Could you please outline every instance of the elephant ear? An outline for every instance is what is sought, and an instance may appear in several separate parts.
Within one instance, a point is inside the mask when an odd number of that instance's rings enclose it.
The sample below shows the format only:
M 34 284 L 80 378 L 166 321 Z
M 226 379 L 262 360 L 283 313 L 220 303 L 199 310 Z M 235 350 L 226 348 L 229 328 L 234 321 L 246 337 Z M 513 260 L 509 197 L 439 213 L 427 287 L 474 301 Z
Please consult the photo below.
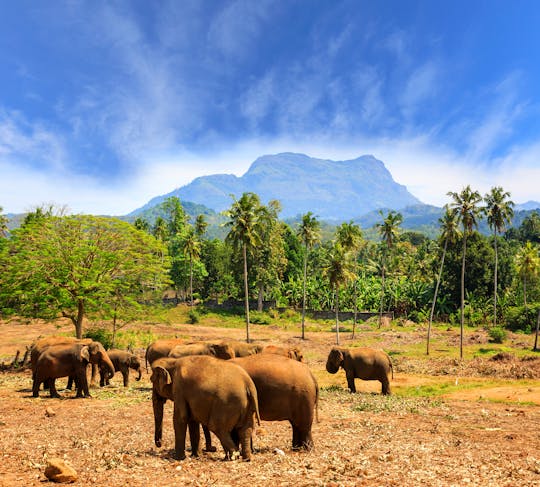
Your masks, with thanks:
M 87 346 L 85 346 L 81 348 L 80 352 L 79 356 L 80 355 L 81 360 L 85 360 L 89 362 L 90 360 L 90 356 L 89 347 Z
M 173 382 L 169 373 L 165 368 L 160 366 L 152 367 L 152 374 L 150 378 L 151 382 L 157 385 L 169 385 Z

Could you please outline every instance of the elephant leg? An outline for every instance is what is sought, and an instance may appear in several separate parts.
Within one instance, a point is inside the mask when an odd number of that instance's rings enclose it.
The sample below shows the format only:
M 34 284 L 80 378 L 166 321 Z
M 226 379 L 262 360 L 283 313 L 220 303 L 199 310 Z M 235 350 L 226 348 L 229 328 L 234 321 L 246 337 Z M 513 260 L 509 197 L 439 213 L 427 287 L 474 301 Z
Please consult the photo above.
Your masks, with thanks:
M 39 397 L 39 391 L 41 383 L 41 380 L 38 379 L 36 374 L 35 373 L 33 379 L 32 396 L 35 397 Z
M 346 374 L 346 375 L 348 387 L 349 388 L 351 393 L 356 393 L 356 389 L 354 379 L 355 379 L 354 374 L 354 372 L 349 373 L 348 371 Z
M 216 452 L 217 448 L 216 447 L 212 445 L 211 433 L 207 427 L 203 425 L 203 431 L 205 439 L 205 451 L 208 452 Z
M 100 370 L 100 387 L 104 387 L 106 384 L 105 376 L 104 372 Z
M 386 377 L 381 380 L 382 388 L 382 394 L 385 395 L 391 395 L 391 390 L 389 381 L 387 377 Z
M 191 420 L 188 423 L 188 424 L 192 454 L 193 457 L 198 457 L 200 454 L 200 430 L 199 423 L 195 421 Z
M 253 429 L 252 425 L 247 425 L 243 427 L 238 431 L 241 446 L 241 450 L 242 458 L 246 461 L 251 461 L 251 453 L 252 453 L 251 449 L 252 445 L 251 446 L 252 433 Z
M 97 380 L 98 370 L 98 365 L 94 363 L 92 363 L 91 366 L 91 380 L 90 384 L 91 386 L 95 386 Z
M 91 397 L 89 390 L 88 382 L 86 374 L 86 368 L 84 368 L 81 374 L 80 372 L 76 378 L 76 380 L 77 392 L 76 397 Z
M 128 387 L 129 381 L 129 368 L 128 370 L 127 366 L 125 370 L 122 370 L 123 382 L 124 387 Z
M 231 436 L 231 432 L 222 430 L 214 432 L 220 441 L 225 452 L 224 460 L 230 460 L 234 458 L 234 452 L 238 450 L 233 439 Z
M 183 460 L 186 458 L 185 451 L 185 446 L 186 432 L 188 421 L 187 412 L 185 407 L 179 403 L 182 401 L 175 401 L 174 406 L 173 417 L 173 421 L 175 436 L 175 458 L 179 460 Z
M 72 390 L 75 379 L 73 376 L 69 376 L 68 381 L 66 388 L 66 389 L 71 390 Z
M 59 398 L 61 397 L 58 393 L 55 386 L 55 379 L 51 379 L 49 383 L 50 389 L 50 397 L 53 398 Z
M 164 405 L 166 400 L 159 396 L 153 390 L 152 399 L 152 403 L 153 407 L 155 430 L 154 439 L 156 447 L 161 447 L 162 433 L 163 415 Z

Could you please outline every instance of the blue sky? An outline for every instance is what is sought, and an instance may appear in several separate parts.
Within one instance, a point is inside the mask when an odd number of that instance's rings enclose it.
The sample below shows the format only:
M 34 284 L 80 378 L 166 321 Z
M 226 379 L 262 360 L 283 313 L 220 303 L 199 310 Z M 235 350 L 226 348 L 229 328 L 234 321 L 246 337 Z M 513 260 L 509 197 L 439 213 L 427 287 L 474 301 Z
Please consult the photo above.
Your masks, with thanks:
M 382 160 L 398 181 L 425 203 L 444 205 L 447 191 L 458 191 L 467 184 L 485 194 L 493 185 L 502 185 L 517 203 L 540 199 L 540 3 L 535 1 L 284 1 L 204 1 L 45 1 L 0 1 L 0 204 L 6 212 L 22 212 L 44 203 L 64 204 L 73 212 L 124 214 L 200 175 L 220 172 L 242 175 L 257 156 L 285 151 L 302 152 L 315 157 L 343 160 L 369 153 Z

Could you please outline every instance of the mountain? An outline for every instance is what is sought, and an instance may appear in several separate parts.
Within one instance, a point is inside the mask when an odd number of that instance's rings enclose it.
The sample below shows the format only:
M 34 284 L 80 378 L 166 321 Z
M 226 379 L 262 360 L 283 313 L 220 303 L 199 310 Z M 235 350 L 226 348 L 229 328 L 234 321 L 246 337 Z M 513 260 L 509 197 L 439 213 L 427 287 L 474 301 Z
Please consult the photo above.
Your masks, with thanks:
M 514 208 L 514 211 L 526 211 L 540 209 L 540 202 L 534 201 L 527 201 L 527 202 L 520 204 L 516 204 Z
M 365 155 L 352 160 L 336 161 L 312 158 L 304 154 L 282 153 L 275 155 L 266 155 L 257 159 L 243 176 L 239 177 L 228 174 L 222 174 L 200 177 L 168 194 L 156 197 L 144 206 L 132 212 L 129 216 L 134 216 L 172 196 L 178 196 L 182 202 L 188 201 L 202 204 L 217 211 L 222 211 L 230 207 L 232 202 L 231 194 L 239 197 L 244 192 L 253 192 L 259 195 L 264 204 L 275 198 L 280 201 L 283 209 L 281 215 L 285 218 L 312 211 L 319 219 L 336 220 L 346 220 L 379 208 L 391 208 L 398 210 L 408 206 L 420 204 L 419 200 L 407 191 L 406 187 L 395 182 L 383 162 L 370 155 Z

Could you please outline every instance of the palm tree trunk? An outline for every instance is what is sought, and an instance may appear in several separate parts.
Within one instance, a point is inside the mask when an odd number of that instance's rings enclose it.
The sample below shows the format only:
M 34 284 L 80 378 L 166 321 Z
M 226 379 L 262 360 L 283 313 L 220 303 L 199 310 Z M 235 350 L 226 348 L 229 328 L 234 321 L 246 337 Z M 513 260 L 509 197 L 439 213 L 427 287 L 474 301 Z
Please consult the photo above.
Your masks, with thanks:
M 245 302 L 245 309 L 246 331 L 246 340 L 248 344 L 250 341 L 250 335 L 249 306 L 249 299 L 248 278 L 247 255 L 246 245 L 244 242 L 243 247 L 244 273 L 244 280 Z
M 260 312 L 264 311 L 263 310 L 264 292 L 264 285 L 261 281 L 258 286 L 258 306 L 257 310 Z
M 357 280 L 355 280 L 353 286 L 353 324 L 352 337 L 350 338 L 354 339 L 355 337 L 355 332 L 357 321 Z
M 465 290 L 465 273 L 466 251 L 466 242 L 467 238 L 466 236 L 466 232 L 464 232 L 463 239 L 463 253 L 462 258 L 461 281 L 461 308 L 460 331 L 460 359 L 463 359 L 463 349 L 464 327 L 464 312 Z
M 523 282 L 523 286 L 524 302 L 524 306 L 526 323 L 528 326 L 529 322 L 528 310 L 527 297 L 527 291 L 526 278 L 524 275 Z
M 339 332 L 339 287 L 335 285 L 335 306 L 336 326 L 336 344 L 338 345 L 340 344 L 339 337 L 340 339 Z
M 383 260 L 382 273 L 382 278 L 381 287 L 382 285 L 381 293 L 380 306 L 378 327 L 381 328 L 382 324 L 382 318 L 384 302 L 385 290 L 385 271 L 384 262 Z
M 447 248 L 448 239 L 445 239 L 445 243 L 442 256 L 441 263 L 438 275 L 432 304 L 428 326 L 427 334 L 427 338 L 426 355 L 429 355 L 430 337 L 431 333 L 431 329 L 438 292 L 440 282 L 442 275 L 445 257 L 446 252 Z
M 302 340 L 306 339 L 305 338 L 305 321 L 306 299 L 306 291 L 307 269 L 307 257 L 308 247 L 306 244 L 305 249 L 304 261 L 303 274 L 303 294 L 302 309 L 301 336 Z
M 534 344 L 533 351 L 538 351 L 538 340 L 540 325 L 540 308 L 539 310 L 537 320 L 535 336 L 535 340 Z
M 495 257 L 494 280 L 494 310 L 493 323 L 493 327 L 495 327 L 497 322 L 497 299 L 498 277 L 498 257 L 497 234 L 497 230 L 498 229 L 494 228 L 494 243 Z
M 191 306 L 192 308 L 194 303 L 193 298 L 193 259 L 191 255 L 190 256 L 190 292 Z

